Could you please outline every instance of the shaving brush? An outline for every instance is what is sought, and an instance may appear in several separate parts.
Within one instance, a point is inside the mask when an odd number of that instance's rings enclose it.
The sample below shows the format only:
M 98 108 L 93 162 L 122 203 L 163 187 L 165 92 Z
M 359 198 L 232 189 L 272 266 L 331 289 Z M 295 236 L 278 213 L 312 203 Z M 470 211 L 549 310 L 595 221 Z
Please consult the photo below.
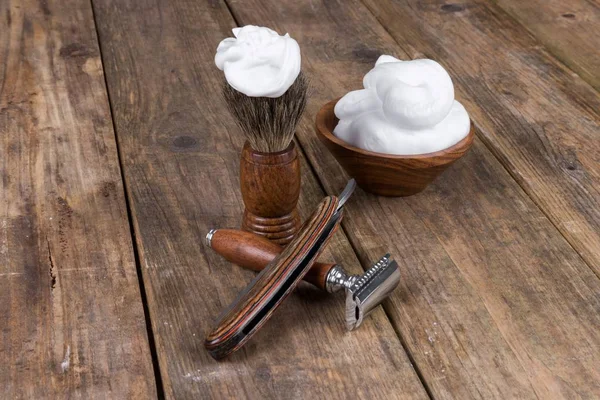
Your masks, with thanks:
M 241 155 L 240 170 L 241 191 L 245 207 L 242 223 L 242 229 L 265 237 L 278 244 L 285 245 L 290 242 L 299 229 L 300 221 L 297 211 L 301 180 L 299 160 L 293 138 L 296 127 L 305 109 L 307 101 L 308 81 L 301 71 L 293 84 L 280 97 L 250 97 L 238 91 L 225 81 L 223 85 L 223 93 L 227 106 L 246 138 L 246 142 Z

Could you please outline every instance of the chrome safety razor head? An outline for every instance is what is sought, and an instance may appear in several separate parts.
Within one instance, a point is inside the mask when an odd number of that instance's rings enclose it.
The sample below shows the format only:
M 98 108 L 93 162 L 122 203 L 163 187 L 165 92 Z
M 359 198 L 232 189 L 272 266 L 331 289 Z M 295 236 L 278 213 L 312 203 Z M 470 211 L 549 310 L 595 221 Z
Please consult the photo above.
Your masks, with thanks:
M 359 327 L 366 316 L 377 306 L 396 288 L 400 281 L 400 274 L 398 266 L 396 262 L 390 260 L 390 255 L 386 254 L 363 274 L 359 275 L 348 275 L 341 267 L 337 266 L 333 267 L 327 275 L 326 288 L 328 292 L 334 292 L 339 290 L 343 287 L 346 292 L 346 325 L 349 330 L 353 330 Z
M 352 330 L 358 327 L 366 316 L 377 306 L 396 288 L 400 281 L 400 274 L 398 266 L 396 262 L 389 259 L 389 254 L 382 258 L 372 267 L 368 270 L 347 290 L 346 303 L 346 324 L 348 329 Z

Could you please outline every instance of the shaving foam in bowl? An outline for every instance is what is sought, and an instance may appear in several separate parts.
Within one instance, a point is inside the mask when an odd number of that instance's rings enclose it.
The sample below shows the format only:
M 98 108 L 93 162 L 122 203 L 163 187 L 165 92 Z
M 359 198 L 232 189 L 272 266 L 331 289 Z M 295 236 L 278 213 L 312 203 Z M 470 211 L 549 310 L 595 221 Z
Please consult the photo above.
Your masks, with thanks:
M 465 108 L 454 97 L 454 89 L 451 78 L 443 67 L 433 60 L 425 59 L 402 61 L 390 56 L 382 55 L 377 61 L 374 68 L 366 74 L 363 80 L 364 89 L 349 92 L 336 105 L 335 114 L 339 121 L 333 133 L 345 142 L 355 147 L 372 152 L 395 155 L 415 155 L 432 153 L 452 147 L 465 138 L 470 132 L 470 120 Z
M 334 135 L 334 131 L 341 123 L 333 111 L 339 101 L 335 100 L 324 105 L 317 114 L 315 129 L 319 138 L 349 175 L 355 179 L 358 185 L 365 191 L 378 195 L 395 197 L 413 195 L 422 191 L 453 163 L 464 155 L 472 144 L 474 137 L 474 130 L 472 124 L 467 135 L 457 143 L 445 149 L 431 153 L 414 155 L 399 155 L 385 154 L 362 149 L 352 145 Z

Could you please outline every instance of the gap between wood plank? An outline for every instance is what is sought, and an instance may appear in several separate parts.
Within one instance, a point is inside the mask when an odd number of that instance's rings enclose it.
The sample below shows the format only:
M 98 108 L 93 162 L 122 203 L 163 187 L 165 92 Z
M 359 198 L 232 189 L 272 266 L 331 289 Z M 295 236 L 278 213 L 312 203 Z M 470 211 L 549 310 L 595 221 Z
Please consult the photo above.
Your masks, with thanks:
M 388 307 L 382 303 L 381 306 L 396 335 L 410 362 L 418 378 L 429 398 L 434 400 L 434 397 L 430 388 L 424 377 L 418 364 L 406 344 L 406 342 L 401 333 L 393 323 L 389 314 Z M 305 158 L 310 169 L 323 193 L 328 193 L 323 183 L 321 178 L 314 167 L 310 157 L 309 158 L 300 141 L 294 136 L 294 140 L 300 152 Z M 354 242 L 348 233 L 343 223 L 341 225 L 341 229 L 347 240 L 360 263 L 360 258 Z M 223 1 L 236 25 L 240 28 L 242 26 L 239 21 L 233 10 L 229 4 L 228 0 L 223 0 Z M 370 267 L 368 266 L 364 266 L 361 262 L 361 267 L 364 271 Z
M 106 78 L 106 72 L 104 67 L 103 54 L 103 46 L 97 26 L 97 19 L 94 7 L 93 0 L 89 0 L 94 24 L 93 28 L 96 34 L 99 50 L 104 84 L 106 91 L 108 102 L 111 121 L 115 138 L 119 168 L 119 172 L 122 182 L 124 190 L 124 197 L 130 234 L 132 239 L 132 244 L 137 275 L 146 326 L 149 347 L 152 361 L 158 399 L 165 399 L 165 394 L 163 386 L 155 341 L 143 278 L 142 273 L 138 247 L 133 223 L 132 214 L 129 198 L 129 189 L 123 171 L 123 167 L 120 144 L 117 131 L 117 127 L 114 120 L 114 115 L 110 92 Z
M 398 338 L 418 378 L 430 399 L 434 399 L 433 394 L 417 362 L 411 353 L 401 332 L 393 322 L 390 316 L 388 301 L 386 300 L 380 304 L 386 316 Z M 316 178 L 317 182 L 323 193 L 327 193 L 327 191 L 320 176 L 319 176 L 310 159 L 307 155 L 300 141 L 296 139 L 295 140 L 298 147 L 307 160 L 307 164 Z M 357 258 L 360 262 L 359 254 L 356 245 L 352 236 L 348 234 L 348 233 L 346 228 L 342 220 L 341 229 Z M 361 268 L 366 271 L 370 266 L 361 264 Z M 236 24 L 239 25 L 236 18 Z
M 593 73 L 595 65 L 585 65 L 589 62 L 584 57 L 583 65 L 581 65 L 581 60 L 567 53 L 563 53 L 562 48 L 562 43 L 557 43 L 554 47 L 552 44 L 554 37 L 550 34 L 545 42 L 538 37 L 542 36 L 541 32 L 537 32 L 527 24 L 527 16 L 522 19 L 518 17 L 519 14 L 517 9 L 512 9 L 510 2 L 506 2 L 501 0 L 491 0 L 491 2 L 501 9 L 535 38 L 539 42 L 543 42 L 543 47 L 547 49 L 549 53 L 553 55 L 555 59 L 561 62 L 569 69 L 575 72 L 583 81 L 587 83 L 596 91 L 600 93 L 599 79 Z M 576 14 L 569 13 L 560 15 L 563 18 L 576 18 Z M 583 0 L 588 3 L 592 7 L 599 7 L 593 1 Z M 572 32 L 578 32 L 580 27 L 576 27 L 568 30 Z M 564 30 L 559 27 L 556 32 L 559 34 Z M 551 10 L 554 5 L 546 3 Z M 590 73 L 584 66 L 591 67 Z M 569 5 L 568 1 L 563 3 Z M 570 38 L 566 38 L 568 43 Z M 575 8 L 579 5 L 578 3 Z M 547 41 L 548 45 L 545 44 Z
M 580 253 L 569 239 L 569 236 L 564 234 L 561 229 L 539 203 L 535 198 L 531 196 L 515 176 L 515 173 L 510 170 L 502 161 L 501 157 L 499 157 L 498 152 L 484 136 L 477 133 L 481 130 L 477 127 L 476 132 L 478 137 L 500 163 L 503 167 L 515 181 L 523 191 L 546 217 L 550 222 L 565 239 L 569 245 L 578 255 L 584 264 L 588 266 L 596 276 L 600 279 L 600 272 L 596 272 L 595 270 Z M 529 34 L 531 38 L 547 51 L 549 55 L 553 58 L 566 69 L 576 75 L 594 91 L 600 93 L 590 82 L 585 79 L 566 62 L 550 48 L 545 45 L 530 29 L 517 18 L 498 3 L 497 0 L 492 0 L 492 3 L 504 14 L 504 18 L 511 19 L 517 24 L 523 27 Z M 387 27 L 380 23 L 386 31 L 394 40 L 400 46 L 392 34 L 388 31 Z M 373 16 L 375 18 L 377 18 L 365 3 L 361 1 Z
M 419 380 L 430 399 L 434 399 L 433 394 L 418 364 L 410 351 L 402 334 L 392 320 L 388 308 L 388 301 L 381 302 L 381 306 L 388 320 L 408 358 Z M 311 171 L 316 178 L 317 182 L 324 193 L 327 193 L 320 176 L 319 176 L 310 159 L 307 155 L 300 141 L 295 139 L 297 146 L 305 157 L 308 165 Z M 359 253 L 352 237 L 348 233 L 342 220 L 341 229 L 357 258 L 360 261 Z M 366 271 L 370 266 L 366 266 L 361 264 L 361 268 Z M 239 24 L 236 19 L 236 24 Z
M 526 196 L 531 199 L 534 204 L 555 228 L 586 266 L 600 279 L 600 273 L 595 270 L 574 246 L 569 236 L 564 233 L 548 213 L 517 179 L 514 172 L 503 162 L 498 152 L 486 137 L 480 133 L 477 121 L 473 121 L 476 135 L 499 163 L 508 173 L 511 177 L 521 189 Z M 387 33 L 400 49 L 409 55 L 411 53 L 402 46 L 385 24 L 382 23 L 363 0 L 359 0 L 373 17 Z M 540 46 L 544 47 L 550 56 L 556 60 L 566 68 L 576 74 L 572 69 L 559 59 L 555 57 L 553 53 L 548 50 L 532 33 L 526 30 L 536 42 L 540 43 Z M 516 20 L 504 10 L 500 10 L 506 14 L 506 18 L 509 18 L 521 25 L 519 21 Z M 588 85 L 595 91 L 595 89 L 586 81 L 581 79 Z M 350 241 L 353 248 L 354 244 Z

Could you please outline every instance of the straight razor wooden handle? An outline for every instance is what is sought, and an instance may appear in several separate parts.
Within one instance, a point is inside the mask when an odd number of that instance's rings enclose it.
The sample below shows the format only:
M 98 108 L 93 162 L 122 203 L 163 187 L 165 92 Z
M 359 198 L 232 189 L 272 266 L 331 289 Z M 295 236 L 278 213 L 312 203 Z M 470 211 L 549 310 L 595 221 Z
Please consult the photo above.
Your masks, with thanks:
M 211 355 L 216 359 L 220 359 L 237 350 L 268 320 L 274 311 L 289 294 L 308 271 L 329 240 L 341 220 L 342 210 L 338 209 L 339 199 L 334 196 L 328 196 L 319 205 L 317 209 L 313 214 L 304 224 L 296 236 L 288 245 L 247 287 L 224 313 L 217 323 L 215 327 L 206 337 L 205 346 Z

